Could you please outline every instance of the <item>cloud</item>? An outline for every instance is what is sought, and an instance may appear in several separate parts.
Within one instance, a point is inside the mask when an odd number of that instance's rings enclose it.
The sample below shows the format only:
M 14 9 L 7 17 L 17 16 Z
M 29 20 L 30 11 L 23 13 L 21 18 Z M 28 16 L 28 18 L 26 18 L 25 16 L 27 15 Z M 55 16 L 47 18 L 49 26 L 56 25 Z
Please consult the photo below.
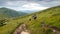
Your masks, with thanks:
M 55 1 L 47 2 L 43 1 L 41 2 L 37 2 L 43 6 L 48 7 L 59 6 L 60 5 L 60 1 Z
M 29 10 L 42 10 L 47 8 L 49 7 L 44 7 L 39 4 L 35 3 L 29 3 L 22 6 L 22 7 Z
M 47 9 L 49 7 L 44 7 L 37 3 L 25 3 L 27 4 L 23 4 L 22 6 L 15 7 L 11 8 L 13 7 L 7 7 L 9 8 L 22 11 L 23 10 L 40 10 Z M 9 4 L 10 4 L 10 3 L 9 2 Z M 11 3 L 11 5 L 12 5 L 12 4 Z
M 60 5 L 60 0 L 0 0 L 0 7 L 3 7 L 1 6 L 6 7 L 17 10 L 40 10 L 47 9 L 47 8 Z

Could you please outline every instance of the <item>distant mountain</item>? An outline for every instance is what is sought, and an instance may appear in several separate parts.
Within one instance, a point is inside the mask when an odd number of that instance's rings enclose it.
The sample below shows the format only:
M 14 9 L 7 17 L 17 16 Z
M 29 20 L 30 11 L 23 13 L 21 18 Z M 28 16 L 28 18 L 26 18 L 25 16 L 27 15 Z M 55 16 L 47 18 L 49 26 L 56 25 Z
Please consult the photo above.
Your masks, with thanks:
M 20 11 L 17 11 L 21 17 L 22 16 L 29 14 L 28 13 Z
M 20 12 L 7 8 L 3 7 L 4 8 L 0 8 L 0 19 L 2 17 L 3 18 L 7 18 L 16 17 L 26 15 L 28 13 Z
M 21 10 L 22 12 L 29 13 L 33 13 L 37 11 L 38 10 Z

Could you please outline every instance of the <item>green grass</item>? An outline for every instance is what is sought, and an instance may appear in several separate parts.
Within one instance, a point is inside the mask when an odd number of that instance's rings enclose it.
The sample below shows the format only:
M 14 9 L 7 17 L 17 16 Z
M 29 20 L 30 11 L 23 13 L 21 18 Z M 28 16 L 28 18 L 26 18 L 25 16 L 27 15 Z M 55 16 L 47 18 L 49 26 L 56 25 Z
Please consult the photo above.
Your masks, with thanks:
M 26 16 L 20 17 L 13 20 L 8 20 L 10 21 L 6 23 L 8 24 L 2 27 L 0 27 L 0 34 L 10 34 L 17 28 L 20 23 L 24 22 L 27 26 L 28 28 L 31 32 L 31 34 L 46 34 L 46 31 L 45 31 L 44 32 L 40 30 L 44 30 L 41 26 L 41 23 L 42 21 L 48 25 L 56 26 L 58 29 L 59 31 L 60 29 L 60 6 L 56 7 L 50 8 L 49 9 L 41 11 L 42 12 L 37 12 Z M 37 19 L 35 20 L 32 18 L 33 14 L 36 14 L 37 15 Z M 29 21 L 30 17 L 32 19 L 33 20 Z M 51 32 L 51 34 L 57 34 L 52 32 Z M 48 30 L 47 29 L 47 31 L 48 31 Z M 49 31 L 49 33 L 50 33 L 50 32 Z

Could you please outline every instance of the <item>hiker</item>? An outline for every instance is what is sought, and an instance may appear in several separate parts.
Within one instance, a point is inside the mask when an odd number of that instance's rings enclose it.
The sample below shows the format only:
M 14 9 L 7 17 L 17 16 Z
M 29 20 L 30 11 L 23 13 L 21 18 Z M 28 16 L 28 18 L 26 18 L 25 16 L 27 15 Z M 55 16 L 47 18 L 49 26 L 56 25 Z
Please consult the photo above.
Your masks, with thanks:
M 31 19 L 28 20 L 31 21 Z
M 35 15 L 37 14 L 33 15 L 34 20 L 36 20 L 37 16 Z

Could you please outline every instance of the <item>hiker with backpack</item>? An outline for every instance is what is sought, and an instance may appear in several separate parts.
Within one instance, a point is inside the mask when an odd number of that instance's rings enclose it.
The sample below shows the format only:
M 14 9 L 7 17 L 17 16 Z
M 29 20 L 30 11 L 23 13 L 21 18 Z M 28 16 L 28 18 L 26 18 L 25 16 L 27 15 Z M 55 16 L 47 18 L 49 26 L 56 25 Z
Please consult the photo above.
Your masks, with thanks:
M 33 17 L 35 21 L 37 17 L 35 13 L 33 16 Z

